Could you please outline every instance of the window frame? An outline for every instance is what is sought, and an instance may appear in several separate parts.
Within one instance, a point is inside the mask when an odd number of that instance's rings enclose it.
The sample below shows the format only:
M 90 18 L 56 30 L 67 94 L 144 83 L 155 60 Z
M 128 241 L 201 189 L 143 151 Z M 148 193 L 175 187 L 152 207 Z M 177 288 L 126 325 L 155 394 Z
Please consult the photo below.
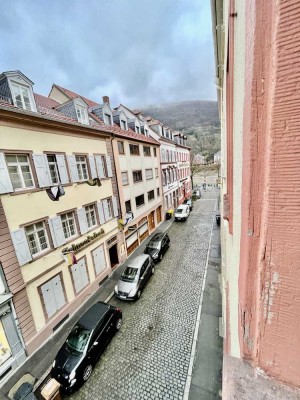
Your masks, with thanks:
M 150 202 L 154 200 L 155 200 L 155 192 L 153 188 L 152 190 L 148 191 L 147 194 L 148 202 Z M 152 193 L 153 191 L 153 196 L 150 200 L 149 198 L 149 194 Z
M 67 242 L 72 241 L 72 240 L 80 235 L 80 230 L 78 224 L 77 218 L 76 209 L 70 209 L 72 210 L 63 211 L 62 213 L 56 214 L 60 216 L 64 234 L 64 236 Z M 64 215 L 70 214 L 71 213 L 72 213 L 74 218 L 74 220 L 75 234 L 67 237 L 65 236 L 65 232 L 63 224 L 63 219 L 62 219 Z
M 129 185 L 129 178 L 128 171 L 122 171 L 121 173 L 122 185 L 125 186 Z M 125 183 L 124 184 L 123 178 L 123 174 L 126 174 L 127 178 L 127 182 Z
M 143 153 L 144 157 L 151 157 L 151 147 L 149 146 L 143 146 Z M 147 155 L 145 150 L 149 151 L 148 152 L 148 153 Z
M 137 144 L 129 143 L 130 156 L 131 155 L 136 156 L 140 156 L 140 148 L 139 144 Z M 136 147 L 138 151 L 137 154 L 132 152 L 133 151 L 131 151 L 134 146 L 135 149 Z
M 120 125 L 121 129 L 126 130 L 127 130 L 127 125 L 126 121 L 121 119 L 120 121 Z
M 110 125 L 111 127 L 112 123 L 112 118 L 111 114 L 109 114 L 105 112 L 103 114 L 104 118 L 104 122 L 106 125 Z
M 118 151 L 119 154 L 123 155 L 125 154 L 125 150 L 124 141 L 117 141 Z M 120 151 L 120 144 L 122 148 L 122 151 Z
M 17 108 L 22 109 L 29 111 L 36 111 L 35 105 L 34 105 L 31 92 L 31 87 L 15 81 L 13 80 L 10 81 L 12 95 L 13 97 L 14 104 Z M 29 102 L 30 108 L 31 109 L 26 108 L 23 94 L 22 93 L 21 89 L 23 89 L 27 90 L 27 94 Z M 15 91 L 15 88 L 18 88 L 20 93 L 19 94 L 21 98 L 22 107 L 19 107 L 17 103 Z
M 125 202 L 125 209 L 126 213 L 132 212 L 131 200 L 130 199 L 126 201 Z M 130 205 L 130 209 L 131 210 L 127 211 L 126 203 L 128 203 L 128 201 Z
M 150 180 L 154 178 L 153 172 L 153 168 L 146 168 L 145 171 L 145 176 L 146 180 Z M 147 171 L 151 171 L 151 176 L 149 177 L 147 177 Z
M 31 256 L 32 257 L 32 261 L 34 261 L 39 258 L 42 257 L 52 251 L 53 249 L 52 239 L 49 227 L 47 221 L 49 217 L 45 217 L 41 219 L 40 219 L 21 225 L 25 232 L 26 238 Z M 47 244 L 47 248 L 44 249 L 39 251 L 38 252 L 33 254 L 32 251 L 29 239 L 29 234 L 27 233 L 27 229 L 32 226 L 39 224 L 40 223 L 44 224 L 43 225 L 43 229 L 45 233 L 45 239 Z M 36 241 L 36 235 L 34 235 L 35 239 Z M 40 242 L 39 241 L 39 246 L 41 246 Z M 36 231 L 33 232 L 36 233 Z
M 136 208 L 139 208 L 145 205 L 145 196 L 146 195 L 142 194 L 135 197 Z M 143 204 L 137 205 L 137 198 L 140 198 L 138 197 L 143 197 L 143 202 L 144 200 Z
M 133 170 L 132 173 L 133 179 L 133 183 L 139 183 L 143 181 L 143 171 L 141 170 Z M 137 180 L 135 180 L 134 173 L 140 173 L 141 175 L 141 179 Z
M 74 156 L 75 156 L 76 166 L 78 174 L 79 182 L 84 182 L 90 179 L 90 172 L 88 158 L 86 154 L 79 153 L 75 153 Z M 81 179 L 80 176 L 80 170 L 78 169 L 78 165 L 82 166 L 82 162 L 81 161 L 79 162 L 77 161 L 77 157 L 84 157 L 85 159 L 86 168 L 87 178 Z
M 87 109 L 83 106 L 78 104 L 75 104 L 75 109 L 76 115 L 78 122 L 87 125 L 89 125 L 89 121 Z M 79 113 L 80 115 L 77 114 Z
M 41 188 L 37 188 L 37 183 L 35 171 L 34 166 L 32 160 L 32 152 L 21 151 L 17 151 L 11 150 L 13 151 L 4 151 L 5 160 L 9 175 L 11 183 L 13 187 L 14 192 L 25 192 L 31 190 L 37 189 L 39 190 Z M 7 160 L 7 156 L 26 156 L 27 158 L 27 164 L 23 165 L 28 165 L 29 169 L 29 171 L 33 185 L 34 186 L 27 187 L 23 187 L 24 183 L 23 172 L 21 179 L 18 180 L 20 180 L 22 184 L 22 188 L 16 188 L 14 187 L 10 172 L 9 171 L 9 164 Z M 20 171 L 19 164 L 17 161 L 17 165 L 18 175 L 20 178 Z M 13 166 L 15 165 L 10 165 Z
M 99 223 L 96 208 L 96 203 L 92 202 L 93 203 L 86 204 L 82 206 L 84 208 L 85 212 L 86 219 L 87 223 L 88 231 L 89 231 L 99 226 Z M 95 218 L 95 224 L 90 226 L 89 223 L 89 218 L 87 214 L 87 210 L 86 209 L 90 207 L 93 207 Z

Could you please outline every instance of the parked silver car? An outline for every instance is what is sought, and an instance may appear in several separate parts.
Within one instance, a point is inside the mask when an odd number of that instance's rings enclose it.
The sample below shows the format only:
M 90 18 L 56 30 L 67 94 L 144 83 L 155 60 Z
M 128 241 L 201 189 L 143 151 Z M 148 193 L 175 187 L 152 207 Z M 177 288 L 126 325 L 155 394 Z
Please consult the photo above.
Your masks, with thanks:
M 135 300 L 139 298 L 144 287 L 151 275 L 153 275 L 155 271 L 154 263 L 151 257 L 147 254 L 143 254 L 136 257 L 128 263 L 117 284 L 115 287 L 115 295 L 119 298 L 123 300 Z

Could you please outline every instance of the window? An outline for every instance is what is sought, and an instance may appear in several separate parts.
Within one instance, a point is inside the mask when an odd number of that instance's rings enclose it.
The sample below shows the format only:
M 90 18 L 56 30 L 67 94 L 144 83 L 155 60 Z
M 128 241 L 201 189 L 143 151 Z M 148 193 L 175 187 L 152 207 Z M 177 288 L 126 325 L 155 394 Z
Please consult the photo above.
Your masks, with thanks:
M 29 160 L 27 155 L 6 155 L 6 160 L 10 177 L 14 190 L 31 188 L 35 187 L 33 179 Z
M 155 197 L 154 190 L 152 190 L 148 192 L 148 201 L 150 201 L 154 199 Z
M 21 85 L 13 84 L 12 83 L 13 93 L 13 94 L 16 104 L 18 108 L 23 108 L 23 109 L 32 111 L 33 109 L 32 105 L 30 101 L 30 96 L 29 89 Z
M 127 213 L 131 212 L 131 201 L 129 200 L 125 202 L 126 213 Z
M 148 130 L 146 129 L 143 131 L 145 132 L 145 136 L 148 136 Z
M 106 125 L 112 125 L 112 119 L 110 114 L 106 114 L 105 112 L 104 117 L 104 121 Z
M 25 227 L 25 231 L 29 246 L 30 251 L 33 257 L 41 253 L 50 248 L 46 228 L 44 222 L 38 222 L 40 223 L 33 224 L 29 226 Z
M 66 239 L 67 239 L 76 235 L 77 235 L 77 231 L 76 226 L 74 212 L 71 212 L 61 215 L 61 219 L 63 228 L 64 235 Z
M 129 146 L 130 148 L 130 154 L 133 155 L 139 155 L 139 145 L 130 144 Z
M 88 178 L 87 163 L 86 157 L 84 156 L 79 156 L 79 155 L 74 158 L 76 158 L 76 162 L 79 179 L 80 181 L 89 179 Z
M 128 176 L 128 172 L 126 171 L 127 172 L 123 172 L 121 173 L 122 177 L 122 184 L 124 185 L 128 185 L 129 183 Z
M 119 154 L 125 154 L 124 149 L 124 142 L 118 141 L 118 150 Z
M 47 155 L 47 158 L 50 172 L 50 176 L 52 184 L 58 184 L 60 181 L 59 172 L 55 155 Z
M 158 168 L 155 168 L 155 175 L 157 179 L 158 176 Z
M 86 206 L 85 209 L 86 216 L 88 228 L 90 228 L 94 226 L 96 226 L 97 223 L 95 209 L 95 205 L 88 205 L 90 206 Z
M 145 204 L 144 195 L 139 195 L 141 196 L 137 196 L 135 199 L 136 205 L 136 207 L 139 207 Z
M 136 127 L 136 133 L 140 134 L 140 127 L 136 126 L 135 129 Z
M 145 156 L 151 156 L 151 152 L 150 147 L 146 146 L 143 146 L 144 157 Z
M 103 154 L 101 157 L 101 161 L 104 174 L 105 177 L 108 177 L 107 167 L 106 162 L 106 158 Z
M 154 146 L 153 150 L 155 158 L 157 155 L 157 150 Z
M 133 180 L 135 183 L 138 182 L 142 181 L 143 177 L 142 179 L 142 171 L 140 170 L 136 171 L 133 171 Z
M 77 105 L 75 106 L 76 110 L 76 113 L 78 121 L 79 122 L 85 124 L 89 124 L 88 115 L 87 116 L 87 111 L 84 107 Z
M 107 199 L 108 212 L 108 216 L 109 220 L 111 218 L 113 218 L 113 210 L 112 199 L 110 198 Z
M 41 296 L 48 319 L 49 318 L 65 305 L 66 302 L 63 289 L 62 281 L 60 275 L 57 275 L 50 280 L 41 286 L 40 285 L 40 290 Z
M 123 130 L 127 130 L 127 126 L 126 121 L 122 120 L 119 122 L 121 123 L 121 127 Z
M 146 173 L 146 177 L 147 181 L 149 179 L 153 179 L 153 169 L 151 168 L 152 169 L 146 169 L 145 171 Z
M 161 196 L 160 195 L 160 188 L 157 188 L 157 197 Z

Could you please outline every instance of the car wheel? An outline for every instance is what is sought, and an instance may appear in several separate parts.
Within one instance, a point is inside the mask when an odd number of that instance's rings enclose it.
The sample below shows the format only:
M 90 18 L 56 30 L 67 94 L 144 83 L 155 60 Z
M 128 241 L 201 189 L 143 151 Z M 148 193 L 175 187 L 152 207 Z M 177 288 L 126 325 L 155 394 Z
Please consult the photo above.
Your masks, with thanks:
M 153 275 L 155 271 L 155 267 L 153 266 L 151 270 L 151 274 Z
M 162 252 L 159 257 L 159 261 L 161 261 L 163 257 Z
M 90 364 L 86 366 L 82 374 L 82 378 L 83 382 L 86 382 L 90 377 L 92 373 L 93 368 L 91 364 Z
M 119 331 L 122 325 L 122 318 L 118 318 L 118 321 L 117 319 L 115 327 L 117 331 Z
M 141 296 L 141 290 L 138 290 L 137 294 L 136 295 L 136 299 L 139 299 Z

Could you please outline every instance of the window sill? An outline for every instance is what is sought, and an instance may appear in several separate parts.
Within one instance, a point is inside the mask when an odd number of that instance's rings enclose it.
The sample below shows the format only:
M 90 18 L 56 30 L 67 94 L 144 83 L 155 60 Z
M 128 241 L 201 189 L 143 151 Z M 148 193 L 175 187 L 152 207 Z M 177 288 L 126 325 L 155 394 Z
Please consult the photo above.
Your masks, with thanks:
M 144 202 L 144 204 L 137 206 L 136 204 L 136 207 L 137 209 L 142 207 L 146 204 Z
M 143 180 L 139 180 L 141 181 L 134 181 L 133 183 L 135 184 L 143 182 Z
M 146 180 L 150 180 L 154 178 L 152 177 L 150 178 L 146 178 Z
M 51 249 L 46 250 L 43 252 L 33 256 L 34 255 L 30 255 L 32 256 L 32 260 L 31 261 L 30 260 L 28 264 L 32 263 L 39 259 L 40 259 L 49 254 L 55 250 L 54 248 L 49 248 Z
M 134 154 L 130 153 L 131 156 L 140 156 L 140 154 Z

